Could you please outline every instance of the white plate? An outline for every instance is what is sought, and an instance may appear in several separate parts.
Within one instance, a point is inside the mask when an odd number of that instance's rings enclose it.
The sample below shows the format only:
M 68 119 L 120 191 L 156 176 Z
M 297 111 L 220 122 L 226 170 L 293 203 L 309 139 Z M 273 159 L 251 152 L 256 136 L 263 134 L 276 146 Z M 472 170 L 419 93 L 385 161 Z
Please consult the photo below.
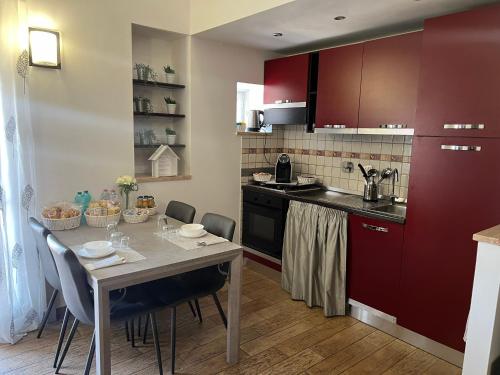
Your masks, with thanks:
M 206 232 L 208 231 L 204 230 L 200 233 L 195 234 L 187 233 L 186 233 L 181 230 L 180 229 L 179 234 L 180 236 L 188 238 L 199 238 L 204 236 L 208 233 Z
M 105 257 L 114 253 L 115 249 L 111 245 L 111 241 L 91 241 L 93 242 L 88 242 L 84 244 L 80 250 L 77 251 L 78 255 L 87 258 L 100 258 Z

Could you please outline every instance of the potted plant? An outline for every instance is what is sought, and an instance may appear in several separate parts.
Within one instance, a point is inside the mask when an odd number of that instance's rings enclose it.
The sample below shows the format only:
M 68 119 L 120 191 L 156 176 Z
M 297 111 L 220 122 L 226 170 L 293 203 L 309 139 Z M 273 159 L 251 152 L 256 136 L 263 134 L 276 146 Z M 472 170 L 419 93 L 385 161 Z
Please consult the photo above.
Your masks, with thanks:
M 176 101 L 170 97 L 164 97 L 164 99 L 166 103 L 167 109 L 167 113 L 170 114 L 175 114 L 176 110 Z
M 138 113 L 147 113 L 152 112 L 152 106 L 151 101 L 149 98 L 141 97 L 137 97 L 136 108 Z
M 166 128 L 168 129 L 165 129 L 166 134 L 167 138 L 167 145 L 174 145 L 176 142 L 176 131 L 172 129 Z
M 144 64 L 140 63 L 142 64 L 135 64 L 135 69 L 137 72 L 137 78 L 138 80 L 149 81 L 156 81 L 157 77 L 157 75 L 151 67 L 152 66 Z
M 166 77 L 166 82 L 169 83 L 173 83 L 175 80 L 175 70 L 168 65 L 166 66 L 164 66 L 163 69 L 165 73 Z

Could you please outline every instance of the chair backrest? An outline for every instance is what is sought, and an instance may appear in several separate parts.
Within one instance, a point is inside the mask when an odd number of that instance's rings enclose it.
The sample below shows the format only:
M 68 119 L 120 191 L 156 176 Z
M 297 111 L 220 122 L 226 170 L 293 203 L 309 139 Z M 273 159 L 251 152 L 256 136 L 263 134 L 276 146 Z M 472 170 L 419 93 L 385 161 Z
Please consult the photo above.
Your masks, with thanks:
M 182 202 L 176 201 L 170 201 L 166 209 L 165 214 L 166 215 L 184 223 L 189 224 L 193 223 L 194 217 L 195 217 L 196 209 L 192 206 Z
M 47 236 L 52 233 L 37 220 L 33 217 L 29 217 L 29 222 L 35 239 L 36 245 L 41 262 L 45 277 L 48 283 L 55 289 L 61 291 L 61 285 L 55 262 L 47 243 Z
M 83 267 L 79 262 L 73 251 L 60 242 L 52 233 L 47 238 L 48 245 L 53 255 L 61 281 L 62 291 L 67 307 L 77 320 L 85 324 L 94 324 L 94 313 L 93 298 L 90 291 L 90 287 L 87 283 L 87 275 Z
M 207 231 L 217 236 L 222 237 L 232 242 L 236 224 L 234 220 L 224 216 L 218 214 L 210 213 L 206 213 L 202 218 L 201 222 L 204 226 Z

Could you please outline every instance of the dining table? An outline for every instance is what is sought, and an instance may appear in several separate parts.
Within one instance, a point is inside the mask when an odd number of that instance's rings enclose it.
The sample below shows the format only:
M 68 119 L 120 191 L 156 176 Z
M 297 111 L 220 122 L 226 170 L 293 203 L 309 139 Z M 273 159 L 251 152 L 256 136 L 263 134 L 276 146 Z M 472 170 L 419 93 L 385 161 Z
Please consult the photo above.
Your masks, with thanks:
M 241 279 L 242 275 L 243 253 L 242 247 L 235 243 L 228 241 L 188 250 L 176 245 L 166 236 L 158 235 L 158 224 L 155 217 L 151 217 L 148 221 L 139 224 L 119 223 L 117 229 L 129 238 L 129 247 L 142 255 L 145 259 L 137 261 L 94 270 L 85 269 L 88 275 L 89 285 L 93 288 L 95 331 L 96 374 L 101 375 L 111 374 L 110 325 L 110 302 L 109 297 L 110 291 L 175 275 L 213 265 L 230 262 L 230 271 L 228 277 L 227 332 L 227 348 L 226 359 L 229 364 L 237 363 L 239 359 L 240 329 Z M 59 240 L 74 251 L 86 242 L 106 239 L 108 229 L 93 227 L 83 224 L 79 228 L 55 233 Z M 179 227 L 184 224 L 171 218 L 167 218 L 168 225 Z M 84 259 L 79 258 L 80 262 L 84 264 Z

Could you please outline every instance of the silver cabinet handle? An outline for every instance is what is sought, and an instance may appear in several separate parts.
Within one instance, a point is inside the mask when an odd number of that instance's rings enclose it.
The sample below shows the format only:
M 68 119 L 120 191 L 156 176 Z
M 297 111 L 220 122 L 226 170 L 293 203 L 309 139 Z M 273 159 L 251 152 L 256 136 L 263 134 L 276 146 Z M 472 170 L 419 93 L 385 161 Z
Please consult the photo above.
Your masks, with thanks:
M 405 124 L 381 124 L 380 123 L 379 128 L 390 129 L 400 129 L 405 128 L 408 126 Z
M 389 231 L 389 229 L 384 227 L 377 226 L 364 223 L 362 223 L 362 227 L 369 230 L 375 231 L 388 233 Z
M 481 146 L 475 146 L 455 145 L 441 145 L 441 149 L 443 150 L 458 151 L 474 151 L 478 152 L 481 151 Z
M 342 129 L 346 128 L 346 125 L 342 124 L 325 124 L 324 126 L 325 128 Z
M 445 129 L 464 130 L 481 130 L 485 128 L 485 125 L 483 124 L 477 123 L 479 124 L 444 124 L 443 127 Z

